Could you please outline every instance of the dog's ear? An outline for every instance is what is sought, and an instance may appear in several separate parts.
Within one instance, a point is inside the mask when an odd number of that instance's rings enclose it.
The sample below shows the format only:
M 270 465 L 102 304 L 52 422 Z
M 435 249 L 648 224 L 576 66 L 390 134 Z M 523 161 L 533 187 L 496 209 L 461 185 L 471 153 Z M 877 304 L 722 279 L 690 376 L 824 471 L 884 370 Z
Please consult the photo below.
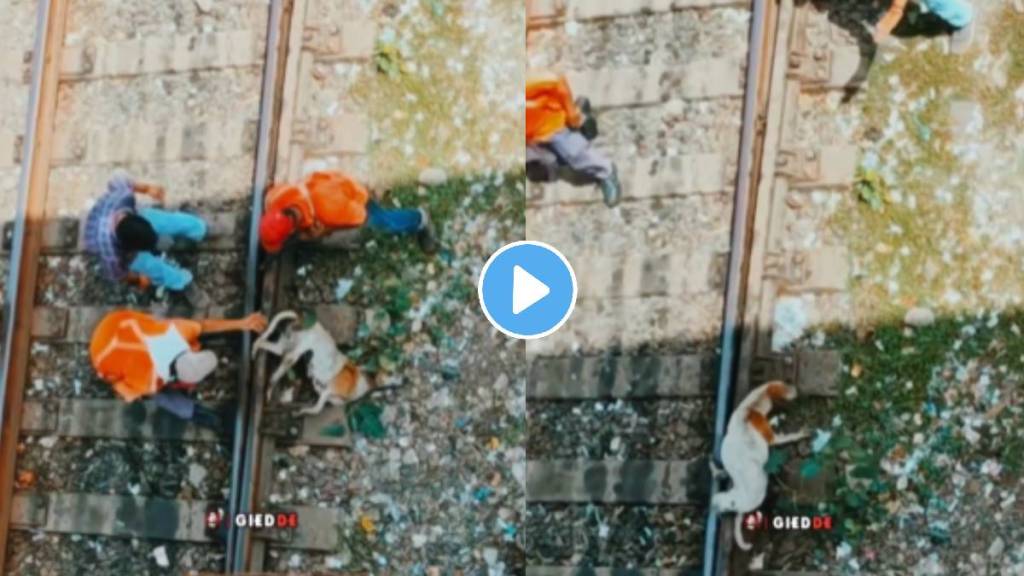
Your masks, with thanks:
M 308 329 L 313 327 L 318 321 L 315 312 L 311 309 L 302 309 L 301 316 L 303 329 Z

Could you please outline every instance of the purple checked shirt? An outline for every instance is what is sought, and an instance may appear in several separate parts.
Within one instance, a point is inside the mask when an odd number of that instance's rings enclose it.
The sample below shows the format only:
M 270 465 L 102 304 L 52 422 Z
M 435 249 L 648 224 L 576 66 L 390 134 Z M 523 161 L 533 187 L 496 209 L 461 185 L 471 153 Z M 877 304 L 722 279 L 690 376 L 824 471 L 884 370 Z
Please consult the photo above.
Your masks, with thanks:
M 85 242 L 87 251 L 100 257 L 105 272 L 112 280 L 121 280 L 127 273 L 122 261 L 122 255 L 116 240 L 114 221 L 119 213 L 135 211 L 136 206 L 132 180 L 126 176 L 116 176 L 108 182 L 107 192 L 96 203 L 89 213 L 86 221 Z

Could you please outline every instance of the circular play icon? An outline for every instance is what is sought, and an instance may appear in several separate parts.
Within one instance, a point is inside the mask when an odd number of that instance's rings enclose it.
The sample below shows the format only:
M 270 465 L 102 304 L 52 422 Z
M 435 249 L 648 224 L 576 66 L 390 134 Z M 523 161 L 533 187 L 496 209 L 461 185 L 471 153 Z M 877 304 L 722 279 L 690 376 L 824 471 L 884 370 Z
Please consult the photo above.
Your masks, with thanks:
M 577 295 L 577 288 L 575 275 L 567 259 L 556 249 L 545 243 L 530 241 L 521 241 L 508 244 L 497 251 L 488 259 L 481 272 L 478 288 L 480 303 L 486 317 L 498 330 L 511 337 L 522 339 L 540 338 L 554 332 L 568 319 L 574 308 Z

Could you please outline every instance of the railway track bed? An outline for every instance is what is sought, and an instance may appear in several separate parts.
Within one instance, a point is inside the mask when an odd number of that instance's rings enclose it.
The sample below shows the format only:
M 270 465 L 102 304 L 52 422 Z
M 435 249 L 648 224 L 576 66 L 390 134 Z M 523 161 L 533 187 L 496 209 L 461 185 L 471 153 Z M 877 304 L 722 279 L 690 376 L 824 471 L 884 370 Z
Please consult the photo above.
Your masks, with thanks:
M 689 573 L 770 574 L 833 569 L 835 539 L 862 532 L 874 548 L 839 546 L 846 567 L 904 565 L 1011 571 L 1008 519 L 1016 517 L 1013 462 L 969 451 L 951 484 L 908 472 L 900 490 L 852 482 L 843 467 L 884 475 L 915 446 L 926 444 L 952 462 L 947 436 L 975 445 L 979 426 L 996 439 L 1019 424 L 1015 413 L 978 392 L 974 405 L 928 394 L 967 381 L 1012 395 L 1018 315 L 1005 311 L 1019 303 L 1017 199 L 988 190 L 1016 189 L 1018 141 L 1004 129 L 1024 119 L 1011 25 L 1022 18 L 1012 3 L 985 5 L 977 46 L 957 56 L 943 38 L 896 40 L 873 51 L 861 28 L 874 14 L 845 4 L 721 0 L 533 1 L 526 25 L 529 66 L 565 68 L 575 92 L 591 97 L 601 128 L 595 147 L 617 163 L 626 194 L 621 206 L 608 210 L 592 187 L 524 183 L 517 108 L 499 95 L 520 89 L 521 15 L 511 2 L 396 5 L 312 0 L 237 1 L 176 0 L 151 11 L 96 0 L 0 1 L 13 24 L 2 24 L 0 155 L 0 269 L 7 287 L 0 539 L 5 574 L 166 573 L 171 570 L 359 571 L 437 575 L 475 569 L 538 576 Z M 212 340 L 222 364 L 196 394 L 200 403 L 224 407 L 236 424 L 233 439 L 186 425 L 146 404 L 123 404 L 90 370 L 87 346 L 95 322 L 117 306 L 174 316 L 237 316 L 252 310 L 311 309 L 351 359 L 393 387 L 352 406 L 301 416 L 315 394 L 296 372 L 269 391 L 267 376 L 276 359 L 249 361 L 250 338 Z M 708 461 L 732 403 L 754 385 L 776 377 L 794 384 L 802 397 L 782 421 L 815 429 L 815 440 L 773 453 L 768 511 L 834 513 L 843 530 L 812 539 L 800 534 L 752 533 L 757 553 L 744 556 L 731 545 L 732 520 L 708 516 Z M 171 204 L 201 213 L 212 227 L 207 243 L 169 248 L 215 304 L 194 310 L 179 296 L 111 287 L 82 248 L 81 219 L 115 168 L 166 186 Z M 427 208 L 437 231 L 438 252 L 428 255 L 413 240 L 363 232 L 261 259 L 253 227 L 265 186 L 326 168 L 342 168 L 368 184 L 383 205 Z M 573 263 L 581 288 L 574 316 L 557 333 L 524 345 L 491 331 L 473 306 L 478 269 L 495 249 L 524 236 L 556 245 Z M 297 512 L 301 525 L 290 532 L 228 529 L 227 540 L 206 528 L 206 513 L 217 506 L 228 511 Z M 947 541 L 966 529 L 960 519 L 922 520 L 910 504 L 929 490 L 968 509 L 992 512 L 976 542 Z M 878 502 L 931 540 L 912 550 L 899 538 L 878 540 Z M 899 413 L 929 414 L 937 402 L 973 424 L 967 430 Z M 940 311 L 934 327 L 899 323 L 911 305 Z M 932 227 L 945 205 L 971 215 L 946 233 Z M 901 425 L 878 424 L 902 445 L 888 445 L 861 423 L 880 414 Z M 42 23 L 34 49 L 24 30 L 36 9 Z M 984 295 L 942 283 L 943 275 L 985 288 Z M 934 334 L 955 336 L 956 348 L 937 346 Z M 7 119 L 29 110 L 28 130 Z M 464 103 L 450 94 L 481 94 Z

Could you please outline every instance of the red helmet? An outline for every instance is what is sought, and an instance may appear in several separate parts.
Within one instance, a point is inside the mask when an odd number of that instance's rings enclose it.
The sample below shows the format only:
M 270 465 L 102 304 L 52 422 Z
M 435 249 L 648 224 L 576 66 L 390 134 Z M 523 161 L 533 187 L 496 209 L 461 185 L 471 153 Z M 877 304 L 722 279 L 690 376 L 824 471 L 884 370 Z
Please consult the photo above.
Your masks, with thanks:
M 292 218 L 282 211 L 268 212 L 261 219 L 259 232 L 261 243 L 265 251 L 269 253 L 276 253 L 280 251 L 284 244 L 296 229 L 296 225 Z

